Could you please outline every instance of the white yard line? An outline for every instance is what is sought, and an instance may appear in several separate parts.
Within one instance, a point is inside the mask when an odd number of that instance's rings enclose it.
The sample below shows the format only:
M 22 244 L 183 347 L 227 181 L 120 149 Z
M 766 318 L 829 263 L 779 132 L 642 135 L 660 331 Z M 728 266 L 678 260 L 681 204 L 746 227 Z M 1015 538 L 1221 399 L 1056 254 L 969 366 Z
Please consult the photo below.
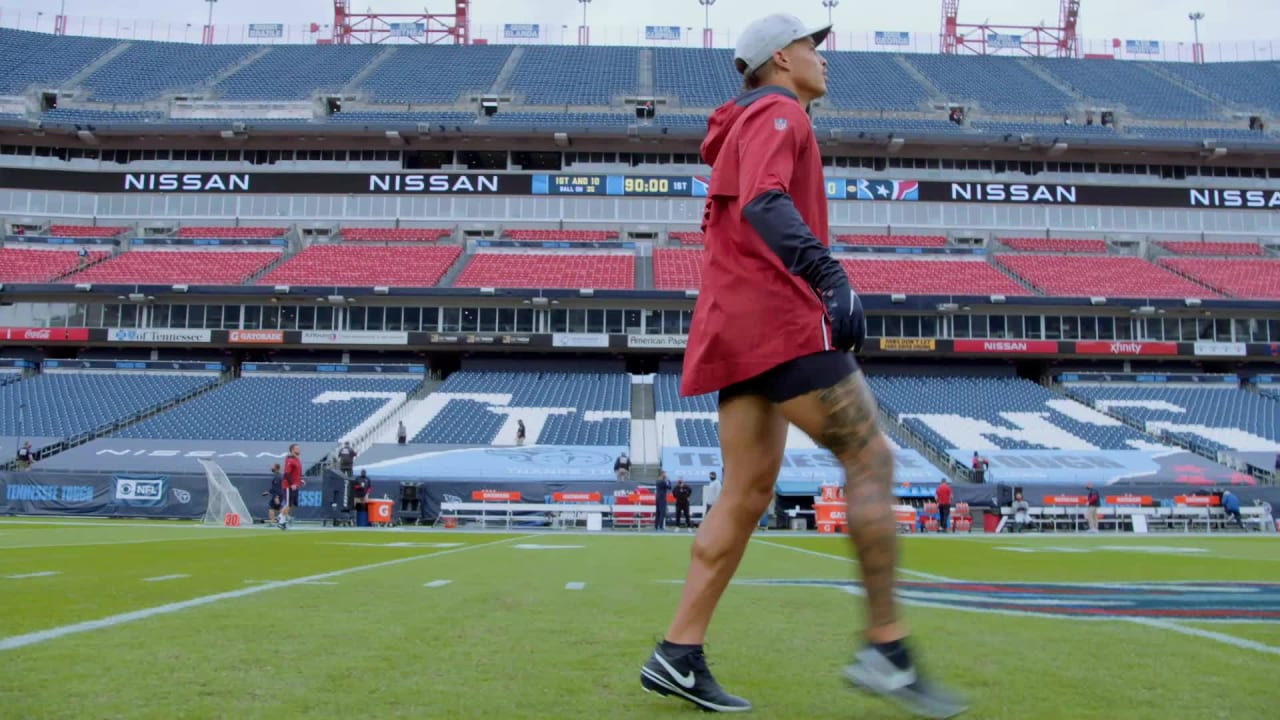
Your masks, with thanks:
M 59 571 L 43 571 L 41 572 L 36 572 L 24 574 L 11 575 L 6 577 L 6 579 L 24 579 L 46 577 L 55 576 L 62 573 Z
M 565 590 L 581 590 L 585 588 L 586 582 L 570 582 L 565 585 Z
M 122 545 L 170 542 L 202 541 L 253 538 L 260 538 L 262 535 L 238 534 L 227 534 L 220 536 L 137 539 L 129 540 L 51 543 L 43 544 L 8 545 L 0 544 L 0 551 L 26 549 L 43 549 L 65 547 L 88 547 Z
M 70 635 L 113 627 L 161 615 L 170 614 L 263 592 L 335 578 L 357 572 L 390 567 L 416 561 L 480 549 L 522 538 L 514 536 L 500 540 L 426 554 L 391 560 L 283 581 L 276 581 L 231 591 L 204 596 L 93 620 L 0 639 L 0 652 L 43 643 Z
M 852 564 L 856 563 L 851 557 L 826 553 L 800 548 L 785 544 L 753 538 L 752 542 L 768 546 L 775 547 L 813 556 L 843 561 Z M 899 567 L 898 572 L 903 575 L 907 575 L 921 579 L 942 582 L 954 582 L 954 579 L 934 574 L 917 571 Z
M 432 588 L 438 588 L 446 586 L 450 584 L 453 580 L 443 579 L 439 579 L 426 583 L 423 587 Z
M 170 575 L 166 575 L 147 578 L 143 579 L 143 582 L 163 582 L 191 577 L 189 574 L 172 574 Z
M 1280 655 L 1280 647 L 1272 646 L 1248 639 L 1195 627 L 1186 626 L 1167 620 L 1144 618 L 1131 618 L 1130 622 L 1201 638 L 1220 642 L 1236 648 L 1256 651 L 1268 654 Z

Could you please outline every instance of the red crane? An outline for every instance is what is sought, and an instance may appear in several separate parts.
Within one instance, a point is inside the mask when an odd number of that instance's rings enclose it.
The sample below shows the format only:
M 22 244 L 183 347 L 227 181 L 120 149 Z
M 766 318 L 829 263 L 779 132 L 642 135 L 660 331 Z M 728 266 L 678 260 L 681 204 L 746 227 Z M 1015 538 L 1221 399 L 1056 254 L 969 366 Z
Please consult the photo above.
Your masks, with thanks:
M 978 24 L 963 24 L 958 21 L 958 0 L 942 0 L 942 16 L 941 49 L 943 54 L 971 54 L 986 55 L 1008 50 L 1038 57 L 1077 57 L 1077 30 L 1081 0 L 1060 0 L 1059 24 L 1055 27 L 992 24 L 988 21 Z
M 334 0 L 334 15 L 332 39 L 328 43 L 337 44 L 351 44 L 355 43 L 378 44 L 393 38 L 403 37 L 420 44 L 452 44 L 465 45 L 471 43 L 469 28 L 469 7 L 471 0 L 455 0 L 454 12 L 450 14 L 424 12 L 420 14 L 355 13 L 350 10 L 350 0 Z

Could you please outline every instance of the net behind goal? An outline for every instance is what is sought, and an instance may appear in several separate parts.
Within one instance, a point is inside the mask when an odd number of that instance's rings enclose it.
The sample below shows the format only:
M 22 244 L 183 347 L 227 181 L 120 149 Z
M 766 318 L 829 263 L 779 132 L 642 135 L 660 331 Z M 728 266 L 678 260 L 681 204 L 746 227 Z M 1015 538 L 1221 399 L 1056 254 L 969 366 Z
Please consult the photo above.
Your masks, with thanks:
M 236 527 L 251 527 L 254 522 L 239 492 L 222 469 L 212 460 L 198 459 L 204 468 L 208 479 L 208 504 L 203 520 L 203 524 L 220 525 Z

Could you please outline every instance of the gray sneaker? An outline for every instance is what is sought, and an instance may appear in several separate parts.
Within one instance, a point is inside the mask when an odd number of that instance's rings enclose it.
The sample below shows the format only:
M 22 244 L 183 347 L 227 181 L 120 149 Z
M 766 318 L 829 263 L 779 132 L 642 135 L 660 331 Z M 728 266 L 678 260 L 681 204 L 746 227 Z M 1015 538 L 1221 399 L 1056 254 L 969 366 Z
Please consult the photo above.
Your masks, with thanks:
M 846 679 L 860 689 L 885 697 L 897 703 L 909 711 L 921 717 L 943 720 L 957 716 L 968 709 L 967 701 L 946 689 L 928 682 L 919 674 L 914 666 L 906 670 L 900 670 L 878 650 L 868 647 L 858 652 L 853 663 L 845 667 L 844 672 Z

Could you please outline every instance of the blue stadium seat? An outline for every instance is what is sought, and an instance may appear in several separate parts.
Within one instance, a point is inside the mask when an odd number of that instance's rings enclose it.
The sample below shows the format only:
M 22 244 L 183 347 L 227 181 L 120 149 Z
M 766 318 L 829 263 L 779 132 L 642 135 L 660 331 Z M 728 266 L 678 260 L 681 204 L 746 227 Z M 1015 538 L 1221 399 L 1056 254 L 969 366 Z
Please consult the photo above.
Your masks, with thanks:
M 215 374 L 117 373 L 91 373 L 47 372 L 37 376 L 0 386 L 0 436 L 49 437 L 69 438 L 106 428 L 179 399 L 218 382 Z
M 1167 431 L 1173 436 L 1216 452 L 1221 450 L 1254 451 L 1280 449 L 1280 402 L 1257 393 L 1247 392 L 1230 383 L 1219 386 L 1192 386 L 1178 385 L 1162 386 L 1119 384 L 1070 383 L 1066 385 L 1070 393 L 1085 400 L 1098 408 L 1143 425 L 1154 431 Z M 1178 429 L 1166 426 L 1203 426 Z M 1234 435 L 1233 430 L 1248 434 Z
M 600 127 L 624 127 L 637 123 L 635 116 L 621 113 L 596 113 L 516 112 L 500 112 L 490 118 L 490 124 L 497 126 L 528 126 L 552 128 Z
M 920 54 L 910 54 L 902 56 L 945 94 L 947 100 L 955 102 L 977 102 L 987 113 L 1032 114 L 1061 114 L 1074 103 L 1074 98 L 1036 75 L 1013 58 L 969 56 L 951 56 Z
M 1257 110 L 1280 113 L 1280 65 L 1275 62 L 1232 62 L 1204 64 L 1182 63 L 1160 63 L 1158 67 L 1164 72 L 1170 73 L 1196 86 L 1206 94 L 1235 104 L 1245 110 Z
M 1125 128 L 1126 133 L 1147 138 L 1167 140 L 1184 140 L 1190 142 L 1199 142 L 1206 139 L 1250 141 L 1256 143 L 1280 143 L 1280 138 L 1244 128 L 1209 128 L 1197 127 L 1191 128 L 1147 127 L 1130 125 Z
M 103 102 L 139 102 L 157 98 L 166 92 L 197 90 L 220 73 L 236 65 L 259 48 L 251 45 L 195 45 L 188 43 L 150 42 L 137 42 L 96 70 L 83 82 L 91 91 L 91 100 Z
M 819 115 L 815 120 L 815 127 L 821 130 L 834 129 L 849 131 L 881 133 L 911 133 L 935 135 L 940 134 L 955 134 L 967 132 L 964 128 L 946 120 L 939 119 L 873 118 L 850 118 Z
M 929 93 L 910 73 L 897 62 L 897 56 L 883 53 L 837 52 L 826 54 L 830 79 L 827 99 L 834 108 L 849 110 L 872 110 L 921 111 L 930 98 Z
M 540 47 L 528 47 L 516 67 L 511 79 L 510 90 L 521 97 L 526 105 L 609 105 L 618 95 L 635 95 L 638 87 L 639 67 L 639 49 L 632 47 L 578 47 L 544 46 Z
M 396 111 L 384 112 L 367 110 L 337 112 L 329 117 L 329 122 L 347 124 L 412 123 L 428 123 L 432 125 L 442 125 L 453 126 L 474 124 L 478 118 L 476 112 L 454 111 Z
M 1033 134 L 1042 140 L 1063 137 L 1120 138 L 1120 134 L 1108 126 L 1079 124 L 1067 125 L 1060 123 L 1040 123 L 989 121 L 975 121 L 969 126 L 975 130 L 989 134 Z
M 165 120 L 164 115 L 157 111 L 118 112 L 103 110 L 80 108 L 57 108 L 42 113 L 42 119 L 49 122 L 76 124 L 136 124 L 155 123 Z
M 216 90 L 223 100 L 297 100 L 309 98 L 320 92 L 338 93 L 385 48 L 378 46 L 298 46 L 283 45 L 274 47 L 262 56 L 218 83 Z
M 21 94 L 33 85 L 39 85 L 45 88 L 56 88 L 119 44 L 120 40 L 67 36 L 60 36 L 0 28 L 0 94 Z
M 681 375 L 659 374 L 655 376 L 655 412 L 717 412 L 718 406 L 718 393 L 692 397 L 681 397 L 679 393 Z
M 334 442 L 357 427 L 389 402 L 401 403 L 421 384 L 420 380 L 408 378 L 333 377 L 250 375 L 231 382 L 211 392 L 118 433 L 117 437 L 157 439 L 240 440 L 294 442 Z M 395 394 L 399 399 L 357 397 L 316 402 L 321 394 L 371 392 Z
M 452 104 L 468 93 L 488 93 L 512 51 L 511 47 L 495 46 L 433 46 L 405 46 L 395 48 L 390 56 L 376 67 L 358 85 L 357 90 L 368 94 L 371 102 L 379 104 L 412 103 Z
M 1141 63 L 1093 60 L 1041 59 L 1033 61 L 1090 100 L 1122 105 L 1132 113 L 1143 117 L 1169 119 L 1208 119 L 1217 117 L 1222 113 L 1210 102 L 1152 72 Z
M 710 108 L 717 107 L 741 93 L 743 80 L 734 67 L 732 49 L 654 48 L 653 53 L 653 64 L 655 83 L 655 93 L 659 96 L 678 98 L 680 107 L 691 108 Z

